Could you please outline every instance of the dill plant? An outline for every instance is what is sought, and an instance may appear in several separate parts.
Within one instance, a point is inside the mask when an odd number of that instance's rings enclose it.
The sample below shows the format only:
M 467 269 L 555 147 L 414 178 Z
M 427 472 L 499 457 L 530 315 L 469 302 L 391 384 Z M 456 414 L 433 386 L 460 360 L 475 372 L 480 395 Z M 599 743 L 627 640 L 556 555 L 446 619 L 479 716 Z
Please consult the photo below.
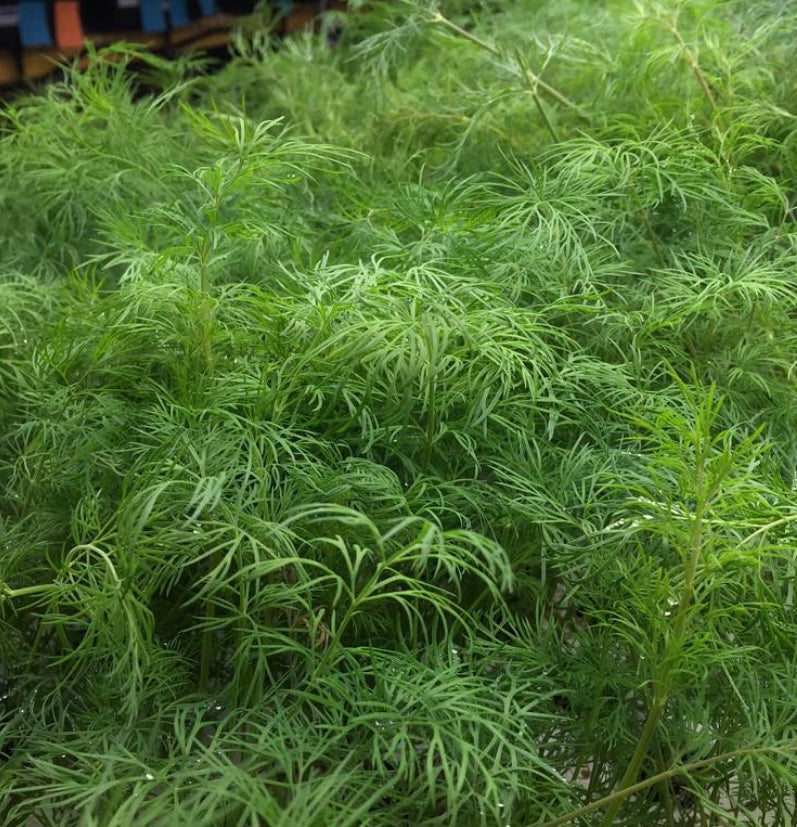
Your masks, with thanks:
M 6 105 L 0 130 L 3 214 L 0 280 L 0 686 L 0 808 L 8 825 L 325 825 L 792 824 L 797 773 L 794 354 L 797 350 L 794 213 L 797 137 L 790 57 L 797 14 L 789 4 L 725 2 L 452 2 L 440 7 L 397 2 L 346 19 L 336 48 L 308 33 L 274 48 L 262 32 L 246 29 L 228 66 L 205 75 L 202 60 L 171 64 L 124 49 L 92 55 L 90 68 Z M 146 94 L 126 66 L 131 58 L 149 60 Z

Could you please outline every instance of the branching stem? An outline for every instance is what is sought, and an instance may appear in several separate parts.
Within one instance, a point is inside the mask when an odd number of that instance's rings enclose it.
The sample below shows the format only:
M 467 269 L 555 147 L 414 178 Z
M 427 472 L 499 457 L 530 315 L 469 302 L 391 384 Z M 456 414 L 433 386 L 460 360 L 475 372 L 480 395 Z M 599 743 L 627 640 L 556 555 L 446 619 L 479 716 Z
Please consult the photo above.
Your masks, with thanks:
M 684 578 L 677 610 L 672 626 L 672 633 L 665 646 L 662 667 L 663 672 L 654 683 L 654 697 L 634 752 L 618 787 L 618 791 L 626 790 L 636 783 L 644 761 L 653 741 L 670 693 L 668 664 L 682 647 L 694 594 L 695 581 L 702 547 L 704 513 L 708 500 L 705 483 L 706 469 L 707 434 L 702 433 L 701 429 L 708 426 L 701 421 L 697 424 L 696 443 L 695 495 L 696 504 L 689 535 L 689 540 L 684 568 Z M 608 805 L 601 827 L 610 827 L 623 803 L 624 798 L 617 798 Z
M 661 772 L 586 805 L 556 818 L 543 823 L 540 827 L 557 827 L 622 802 L 629 797 L 677 776 L 688 774 L 713 765 L 738 758 L 774 753 L 797 752 L 797 741 L 783 745 L 766 747 L 743 748 L 723 753 L 701 760 L 671 767 Z
M 591 118 L 580 106 L 569 99 L 557 89 L 544 81 L 528 67 L 524 68 L 519 65 L 518 70 L 525 83 L 530 84 L 543 91 L 550 97 L 560 104 L 573 111 L 581 118 L 587 122 L 591 122 Z M 436 12 L 428 18 L 428 22 L 434 25 L 442 26 L 461 38 L 467 40 L 481 49 L 496 57 L 504 57 L 502 51 L 494 45 L 474 35 L 447 18 L 439 12 Z

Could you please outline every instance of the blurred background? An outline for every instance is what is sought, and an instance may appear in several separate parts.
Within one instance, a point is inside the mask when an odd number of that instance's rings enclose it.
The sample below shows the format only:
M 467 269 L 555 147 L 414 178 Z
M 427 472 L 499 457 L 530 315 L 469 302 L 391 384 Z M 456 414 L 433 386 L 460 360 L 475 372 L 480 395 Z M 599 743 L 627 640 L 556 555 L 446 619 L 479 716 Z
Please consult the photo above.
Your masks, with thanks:
M 88 45 L 99 47 L 119 42 L 135 43 L 166 56 L 176 56 L 191 51 L 201 50 L 220 57 L 226 54 L 231 34 L 236 27 L 245 23 L 267 27 L 275 35 L 287 34 L 314 24 L 325 11 L 345 7 L 345 3 L 321 0 L 184 0 L 27 0 L 23 2 L 0 2 L 0 87 L 11 89 L 45 77 L 56 71 L 65 58 L 80 60 Z

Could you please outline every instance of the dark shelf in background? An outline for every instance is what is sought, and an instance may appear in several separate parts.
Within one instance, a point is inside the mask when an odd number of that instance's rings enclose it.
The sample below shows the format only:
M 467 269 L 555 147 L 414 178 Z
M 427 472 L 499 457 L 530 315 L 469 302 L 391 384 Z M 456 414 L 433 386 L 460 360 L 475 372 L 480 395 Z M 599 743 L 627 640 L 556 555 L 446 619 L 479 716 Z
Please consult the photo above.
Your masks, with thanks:
M 85 39 L 98 48 L 117 42 L 126 42 L 142 46 L 154 52 L 175 56 L 195 51 L 222 51 L 229 43 L 231 30 L 242 18 L 253 11 L 254 2 L 240 2 L 216 3 L 220 13 L 198 19 L 185 26 L 176 27 L 164 32 L 146 32 L 132 25 L 137 19 L 137 9 L 130 9 L 134 14 L 129 16 L 130 27 L 103 30 L 103 26 L 120 20 L 119 16 L 104 3 L 105 12 L 94 15 L 91 9 L 83 9 Z M 79 63 L 85 60 L 85 47 L 61 48 L 21 48 L 18 44 L 13 48 L 5 48 L 0 43 L 0 87 L 8 88 L 21 85 L 28 81 L 40 80 L 58 70 L 58 65 L 78 58 Z M 345 9 L 345 3 L 315 2 L 295 3 L 285 12 L 276 17 L 274 32 L 277 36 L 288 34 L 313 25 L 322 12 L 332 9 Z

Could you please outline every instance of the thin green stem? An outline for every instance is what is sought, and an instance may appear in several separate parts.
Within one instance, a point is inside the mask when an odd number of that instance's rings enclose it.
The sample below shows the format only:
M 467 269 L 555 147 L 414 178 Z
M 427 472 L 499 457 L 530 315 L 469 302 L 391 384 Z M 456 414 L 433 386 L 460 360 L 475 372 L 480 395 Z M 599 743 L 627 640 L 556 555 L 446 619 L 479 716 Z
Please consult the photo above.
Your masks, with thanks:
M 741 748 L 697 761 L 674 766 L 670 768 L 584 806 L 544 823 L 538 827 L 557 827 L 604 809 L 617 803 L 621 803 L 627 798 L 679 775 L 685 775 L 721 762 L 739 758 L 772 753 L 797 752 L 797 741 L 786 745 L 767 747 Z
M 7 584 L 2 584 L 2 592 L 1 596 L 13 599 L 25 596 L 45 594 L 59 590 L 57 584 L 43 584 L 15 589 L 10 588 Z
M 424 466 L 428 470 L 431 463 L 433 448 L 437 426 L 436 395 L 436 384 L 434 372 L 431 372 L 429 386 L 429 408 L 427 418 L 425 437 Z
M 742 545 L 747 545 L 759 537 L 763 536 L 772 529 L 797 521 L 797 514 L 792 514 L 769 523 L 762 526 L 748 536 L 742 541 Z
M 696 54 L 687 44 L 676 25 L 662 18 L 655 18 L 655 22 L 657 23 L 669 33 L 680 47 L 686 63 L 689 68 L 692 72 L 701 88 L 703 95 L 713 111 L 717 112 L 717 103 L 709 82 L 700 64 Z
M 713 111 L 717 111 L 717 103 L 706 76 L 702 69 L 694 52 L 686 45 L 677 29 L 673 29 L 673 33 L 677 40 L 684 50 L 684 56 L 687 64 L 695 76 L 699 84 L 708 103 Z
M 210 294 L 210 286 L 208 262 L 210 242 L 208 234 L 204 239 L 199 255 L 200 293 L 199 326 L 200 349 L 204 365 L 208 373 L 212 370 L 214 358 L 212 344 L 212 312 Z
M 675 827 L 674 808 L 670 779 L 669 778 L 662 781 L 659 787 L 659 792 L 665 811 L 666 827 Z M 664 758 L 664 754 L 662 745 L 660 741 L 657 742 L 657 755 L 660 771 L 664 771 L 667 767 Z
M 569 99 L 561 92 L 541 79 L 538 75 L 528 68 L 519 67 L 521 75 L 527 83 L 530 80 L 540 89 L 553 99 L 565 107 L 574 111 L 580 118 L 591 123 L 591 118 L 580 106 Z M 439 12 L 435 12 L 432 16 L 428 18 L 428 22 L 434 25 L 439 25 L 447 29 L 461 38 L 467 40 L 481 49 L 496 57 L 503 57 L 503 53 L 499 48 L 476 36 L 454 23 Z
M 687 555 L 684 565 L 684 579 L 677 611 L 672 627 L 672 633 L 665 648 L 664 674 L 655 682 L 654 697 L 636 747 L 618 787 L 619 792 L 626 789 L 635 783 L 654 738 L 669 696 L 669 664 L 682 647 L 694 591 L 695 578 L 702 548 L 703 516 L 707 501 L 705 487 L 705 445 L 702 432 L 696 433 L 697 451 L 695 482 L 696 508 L 690 531 Z M 609 804 L 600 827 L 610 827 L 625 799 L 619 798 Z
M 532 92 L 532 97 L 542 119 L 554 142 L 558 143 L 560 139 L 547 114 L 539 97 L 536 92 Z
M 537 91 L 539 87 L 540 79 L 528 66 L 520 50 L 521 49 L 517 49 L 515 55 L 516 60 L 521 69 L 522 74 L 534 102 L 545 125 L 555 142 L 559 143 L 559 138 L 544 108 Z
M 212 598 L 209 594 L 204 604 L 204 618 L 205 626 L 202 631 L 200 647 L 200 663 L 198 685 L 201 692 L 207 691 L 210 681 L 211 665 L 213 658 L 215 631 L 213 622 L 216 616 L 216 605 Z M 210 570 L 212 571 L 219 563 L 223 552 L 219 549 L 210 556 Z M 203 516 L 206 523 L 209 521 L 210 515 L 205 512 Z
M 666 267 L 666 263 L 662 249 L 658 239 L 650 221 L 649 215 L 647 210 L 643 210 L 641 214 L 646 233 L 654 251 L 658 265 L 662 269 Z
M 437 11 L 429 19 L 430 23 L 443 26 L 447 28 L 463 39 L 467 40 L 482 49 L 497 57 L 501 56 L 500 50 L 495 46 L 486 41 L 479 38 L 456 24 Z
M 332 656 L 339 646 L 344 632 L 353 618 L 358 608 L 358 602 L 354 599 L 345 612 L 343 617 L 340 622 L 336 627 L 321 658 L 313 671 L 313 679 L 320 675 L 329 662 Z
M 618 786 L 618 793 L 633 787 L 635 783 L 656 732 L 663 711 L 666 705 L 667 697 L 666 691 L 658 686 L 634 752 L 623 776 Z M 601 823 L 601 827 L 610 827 L 625 799 L 624 797 L 619 797 L 608 803 L 605 815 Z

